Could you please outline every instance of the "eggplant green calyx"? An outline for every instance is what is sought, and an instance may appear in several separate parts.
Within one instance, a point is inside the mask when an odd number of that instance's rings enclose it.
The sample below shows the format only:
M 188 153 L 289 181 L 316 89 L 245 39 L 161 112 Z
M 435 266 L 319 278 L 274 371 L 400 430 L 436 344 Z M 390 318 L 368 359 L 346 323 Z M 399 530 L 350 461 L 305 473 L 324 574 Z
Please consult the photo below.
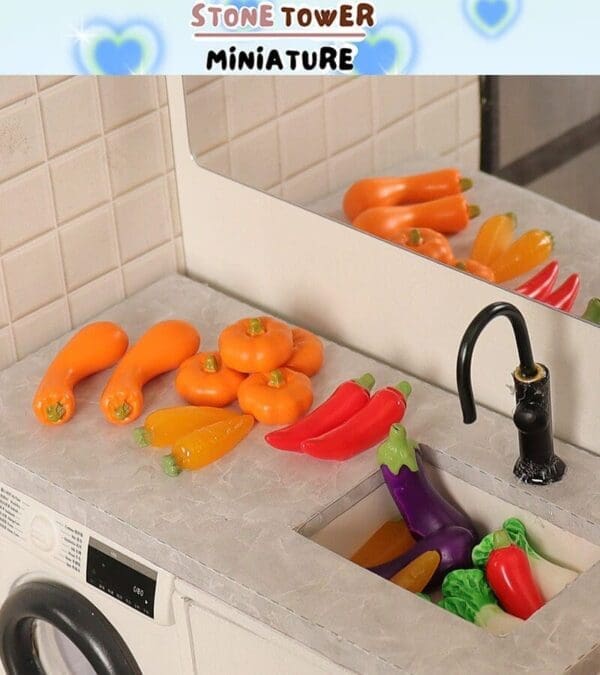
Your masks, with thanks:
M 393 473 L 397 476 L 403 466 L 407 466 L 413 473 L 419 470 L 415 454 L 416 442 L 408 438 L 406 430 L 404 426 L 400 424 L 395 424 L 391 426 L 388 437 L 379 447 L 377 453 L 377 460 L 380 466 L 385 465 Z
M 450 572 L 445 578 L 442 587 L 443 599 L 440 603 L 441 607 L 475 624 L 477 616 L 484 607 L 491 605 L 497 607 L 497 602 L 491 589 L 485 578 L 484 572 L 479 569 L 464 569 Z

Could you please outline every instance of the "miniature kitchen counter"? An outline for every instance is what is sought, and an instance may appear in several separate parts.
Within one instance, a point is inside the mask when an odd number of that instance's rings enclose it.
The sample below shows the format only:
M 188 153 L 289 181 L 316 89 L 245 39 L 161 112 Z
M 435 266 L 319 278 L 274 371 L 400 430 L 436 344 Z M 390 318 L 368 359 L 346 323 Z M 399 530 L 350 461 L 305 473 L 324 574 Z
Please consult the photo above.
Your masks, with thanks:
M 40 377 L 64 338 L 0 373 L 0 410 L 2 414 L 0 470 L 3 481 L 120 544 L 193 585 L 204 590 L 349 669 L 361 673 L 558 673 L 590 655 L 600 640 L 600 604 L 589 588 L 600 589 L 600 563 L 595 565 L 509 637 L 499 639 L 393 585 L 320 546 L 296 531 L 310 520 L 311 528 L 333 519 L 382 483 L 372 451 L 343 463 L 325 463 L 306 456 L 272 450 L 262 441 L 266 427 L 257 424 L 249 437 L 229 455 L 204 470 L 169 479 L 160 468 L 161 451 L 136 448 L 130 427 L 112 427 L 103 420 L 97 403 L 106 376 L 97 376 L 78 387 L 78 413 L 66 427 L 43 428 L 31 413 L 31 399 Z M 316 402 L 320 401 L 341 381 L 371 371 L 380 387 L 408 378 L 414 386 L 405 421 L 412 436 L 436 449 L 427 459 L 433 464 L 483 490 L 526 509 L 565 530 L 600 546 L 600 457 L 561 443 L 555 448 L 569 467 L 563 482 L 542 489 L 518 484 L 511 472 L 518 444 L 512 420 L 482 409 L 476 426 L 463 426 L 457 397 L 333 343 L 326 343 L 325 368 L 314 380 Z M 257 310 L 183 277 L 168 277 L 103 313 L 102 317 L 120 323 L 133 341 L 152 323 L 172 316 L 192 321 L 201 330 L 204 348 L 215 346 L 218 333 L 225 325 Z M 169 374 L 146 387 L 146 411 L 178 403 Z

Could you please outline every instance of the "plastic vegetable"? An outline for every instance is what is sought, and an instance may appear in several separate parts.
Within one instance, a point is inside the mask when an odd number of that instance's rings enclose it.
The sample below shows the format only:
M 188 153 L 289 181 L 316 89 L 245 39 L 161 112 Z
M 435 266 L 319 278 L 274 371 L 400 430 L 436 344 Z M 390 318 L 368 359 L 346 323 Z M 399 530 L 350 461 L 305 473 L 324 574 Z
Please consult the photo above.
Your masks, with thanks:
M 495 276 L 491 269 L 485 265 L 472 259 L 468 259 L 466 260 L 460 260 L 455 263 L 455 267 L 463 271 L 465 271 L 473 275 L 490 282 L 495 282 Z
M 58 353 L 50 364 L 39 385 L 32 403 L 34 412 L 38 420 L 45 425 L 59 425 L 68 422 L 75 412 L 76 404 L 74 388 L 79 382 L 89 376 L 112 366 L 122 357 L 128 347 L 128 336 L 118 325 L 108 322 L 95 322 L 84 327 L 76 333 Z
M 373 572 L 385 578 L 390 579 L 418 557 L 427 552 L 434 551 L 440 555 L 440 563 L 431 579 L 431 585 L 438 585 L 449 571 L 456 569 L 468 567 L 471 563 L 471 551 L 474 541 L 472 533 L 463 527 L 454 525 L 439 530 L 425 538 L 417 541 L 410 550 L 391 561 L 368 569 Z
M 217 352 L 204 352 L 195 355 L 183 362 L 178 371 L 175 381 L 175 387 L 178 393 L 189 403 L 200 406 L 212 406 L 221 407 L 231 404 L 237 397 L 237 392 L 240 384 L 245 379 L 244 375 L 225 366 Z
M 472 181 L 467 178 L 462 178 L 458 169 L 448 168 L 428 173 L 410 176 L 394 177 L 376 177 L 363 179 L 353 184 L 344 195 L 343 204 L 344 212 L 349 221 L 353 221 L 361 212 L 369 208 L 379 206 L 394 206 L 426 202 L 459 193 L 468 189 L 472 186 Z
M 398 235 L 393 238 L 394 242 L 423 255 L 440 261 L 447 264 L 453 264 L 454 258 L 451 246 L 447 238 L 442 234 L 431 229 L 425 228 L 408 228 L 400 231 Z
M 443 608 L 485 629 L 496 636 L 502 636 L 507 635 L 524 623 L 522 620 L 505 612 L 498 606 L 497 601 L 481 570 L 477 569 L 465 569 L 452 571 L 446 577 L 442 585 L 443 599 L 438 604 Z
M 339 426 L 349 419 L 369 402 L 371 389 L 376 381 L 371 374 L 367 373 L 356 380 L 349 380 L 339 385 L 329 398 L 307 415 L 290 426 L 271 432 L 265 436 L 265 440 L 273 447 L 283 450 L 294 451 L 299 451 L 302 441 L 313 438 Z
M 375 566 L 389 561 L 406 552 L 414 545 L 415 541 L 404 521 L 388 521 L 381 526 L 350 558 L 352 562 L 366 568 Z
M 480 214 L 479 206 L 469 205 L 463 195 L 461 194 L 428 202 L 406 206 L 376 207 L 365 210 L 353 220 L 353 225 L 360 229 L 385 239 L 394 240 L 404 228 L 427 228 L 446 234 L 454 234 L 464 229 L 472 218 Z
M 427 551 L 419 556 L 410 563 L 391 578 L 393 583 L 405 589 L 415 593 L 421 592 L 427 587 L 439 566 L 441 562 L 441 555 L 436 551 Z
M 593 323 L 600 325 L 600 298 L 596 297 L 591 299 L 590 300 L 582 317 L 582 318 Z
M 171 453 L 162 458 L 163 471 L 170 476 L 176 476 L 183 470 L 196 470 L 204 467 L 225 455 L 244 439 L 253 427 L 254 421 L 251 415 L 236 415 L 227 419 L 222 420 L 196 430 L 176 442 Z
M 548 232 L 536 229 L 527 232 L 518 239 L 499 257 L 491 265 L 497 282 L 501 283 L 526 273 L 547 260 L 552 253 L 554 242 L 552 235 Z
M 219 336 L 219 350 L 223 363 L 230 368 L 239 372 L 248 373 L 268 372 L 280 367 L 289 360 L 293 352 L 293 338 L 291 329 L 285 323 L 270 317 L 263 316 L 243 319 L 225 328 Z
M 576 300 L 580 290 L 580 276 L 576 272 L 567 278 L 563 284 L 556 289 L 550 294 L 543 298 L 543 302 L 549 305 L 567 312 L 571 310 Z
M 508 534 L 512 542 L 524 550 L 528 558 L 534 580 L 539 588 L 543 598 L 547 602 L 563 590 L 566 586 L 577 578 L 578 574 L 574 571 L 551 562 L 538 553 L 528 540 L 525 526 L 518 518 L 510 518 L 503 523 L 503 528 Z
M 175 369 L 185 360 L 197 352 L 200 342 L 200 334 L 190 323 L 178 320 L 169 320 L 158 323 L 151 327 L 123 357 L 109 380 L 102 394 L 100 404 L 106 419 L 115 424 L 126 424 L 136 419 L 141 413 L 143 406 L 143 397 L 142 388 L 148 381 L 161 374 Z
M 265 424 L 274 425 L 291 424 L 307 411 L 312 404 L 313 396 L 310 379 L 305 375 L 287 368 L 281 368 L 268 373 L 258 373 L 250 375 L 240 386 L 238 392 L 238 400 L 240 407 L 243 411 L 252 415 L 259 421 Z
M 181 406 L 157 410 L 148 415 L 143 426 L 134 430 L 134 439 L 141 448 L 150 445 L 156 447 L 164 447 L 171 446 L 179 439 L 197 429 L 234 416 L 235 412 L 213 407 Z
M 540 271 L 530 279 L 516 288 L 515 291 L 523 295 L 534 299 L 543 300 L 550 294 L 559 275 L 559 261 L 553 260 Z
M 416 449 L 416 443 L 407 437 L 406 429 L 400 424 L 395 424 L 390 428 L 387 440 L 379 448 L 376 457 L 386 484 L 394 501 L 413 536 L 418 539 L 426 537 L 444 528 L 454 525 L 458 525 L 470 532 L 474 544 L 477 537 L 475 530 L 469 518 L 443 498 L 436 490 L 426 476 L 420 455 Z
M 516 216 L 512 213 L 508 213 L 493 216 L 484 222 L 479 230 L 471 250 L 470 258 L 484 265 L 489 266 L 505 253 L 513 241 L 516 224 Z
M 485 569 L 486 578 L 493 591 L 503 608 L 511 614 L 525 620 L 544 605 L 544 601 L 534 579 L 527 555 L 520 547 L 512 543 L 510 536 L 506 530 L 500 530 L 484 537 L 480 544 L 473 548 L 472 559 L 475 566 Z
M 316 374 L 322 367 L 324 358 L 324 354 L 322 341 L 314 334 L 302 328 L 292 328 L 293 346 L 293 350 L 291 358 L 285 365 L 289 368 L 303 373 L 310 377 Z
M 387 387 L 376 392 L 367 404 L 348 420 L 337 427 L 319 436 L 302 442 L 301 451 L 318 458 L 332 460 L 346 460 L 358 454 L 380 442 L 385 436 L 391 424 L 401 421 L 405 413 L 406 407 L 406 401 L 411 392 L 411 388 L 408 382 L 403 381 L 394 387 Z

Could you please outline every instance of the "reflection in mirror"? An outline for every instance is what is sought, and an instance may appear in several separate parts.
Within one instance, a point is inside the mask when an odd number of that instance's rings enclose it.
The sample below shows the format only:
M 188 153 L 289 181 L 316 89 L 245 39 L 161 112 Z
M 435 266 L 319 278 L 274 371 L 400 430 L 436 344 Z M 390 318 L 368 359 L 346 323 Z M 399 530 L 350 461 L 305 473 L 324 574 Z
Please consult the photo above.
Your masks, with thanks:
M 251 77 L 184 77 L 191 152 L 200 166 L 313 211 L 348 224 L 479 277 L 581 318 L 590 299 L 600 294 L 600 267 L 596 253 L 600 248 L 600 168 L 600 77 L 468 77 L 438 76 L 368 77 Z M 600 311 L 596 304 L 585 318 L 600 323 Z M 405 180 L 418 174 L 431 174 L 423 178 Z M 384 180 L 364 181 L 375 176 Z

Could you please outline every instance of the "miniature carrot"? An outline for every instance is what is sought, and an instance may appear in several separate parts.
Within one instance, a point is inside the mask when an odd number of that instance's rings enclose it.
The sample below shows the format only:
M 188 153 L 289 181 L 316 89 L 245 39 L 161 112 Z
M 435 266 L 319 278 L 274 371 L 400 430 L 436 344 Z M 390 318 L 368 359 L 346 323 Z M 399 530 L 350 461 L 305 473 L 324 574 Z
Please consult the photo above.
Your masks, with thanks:
M 281 368 L 268 373 L 256 373 L 249 376 L 240 386 L 238 392 L 238 400 L 240 407 L 243 411 L 252 415 L 260 422 L 270 425 L 279 425 L 290 424 L 296 420 L 308 410 L 312 404 L 313 396 L 310 379 L 302 373 L 294 371 L 288 368 Z
M 389 561 L 406 552 L 415 544 L 415 540 L 411 534 L 404 519 L 399 521 L 386 521 L 349 559 L 356 564 L 366 568 L 376 566 Z
M 489 267 L 473 259 L 468 259 L 466 260 L 458 260 L 454 265 L 456 268 L 469 273 L 480 278 L 493 283 L 495 280 L 494 274 Z
M 236 399 L 239 386 L 246 376 L 223 365 L 219 352 L 201 352 L 184 361 L 179 368 L 175 380 L 175 388 L 182 398 L 193 405 L 223 407 L 228 405 Z
M 248 373 L 268 372 L 280 367 L 289 360 L 293 352 L 293 337 L 291 329 L 285 323 L 270 317 L 263 316 L 243 319 L 225 328 L 219 336 L 219 350 L 223 363 L 230 368 L 239 372 Z
M 527 231 L 518 239 L 498 258 L 492 263 L 491 268 L 496 278 L 496 282 L 501 283 L 526 273 L 547 260 L 552 253 L 554 242 L 552 235 L 548 232 L 537 229 Z
M 220 408 L 212 407 L 188 406 L 180 406 L 156 410 L 148 415 L 143 426 L 133 430 L 134 438 L 139 447 L 151 445 L 155 447 L 164 447 L 171 446 L 178 440 L 197 429 L 234 416 L 234 412 Z
M 444 234 L 454 234 L 464 229 L 472 218 L 476 217 L 480 212 L 479 207 L 468 204 L 463 194 L 447 197 L 432 201 L 408 206 L 376 207 L 365 210 L 352 222 L 355 227 L 388 240 L 394 240 L 404 228 L 428 228 Z
M 427 587 L 441 563 L 441 557 L 438 551 L 431 550 L 423 553 L 409 563 L 401 570 L 394 575 L 390 580 L 395 584 L 405 589 L 415 593 L 420 593 Z
M 447 264 L 453 264 L 454 257 L 451 246 L 447 238 L 442 234 L 431 229 L 425 228 L 407 228 L 402 230 L 393 239 L 393 241 L 420 254 L 440 261 Z
M 350 223 L 363 211 L 369 208 L 381 206 L 395 206 L 425 202 L 456 194 L 469 189 L 472 185 L 472 181 L 467 178 L 462 178 L 460 172 L 452 167 L 418 175 L 396 177 L 376 177 L 363 179 L 353 184 L 344 195 L 343 204 L 343 210 Z
M 229 452 L 244 439 L 253 427 L 254 421 L 251 415 L 236 415 L 207 426 L 197 429 L 175 443 L 171 453 L 162 457 L 162 466 L 165 473 L 172 477 L 179 475 L 182 470 L 196 470 L 204 467 L 220 458 Z
M 40 423 L 47 425 L 59 425 L 68 422 L 75 412 L 76 406 L 74 387 L 82 380 L 89 376 L 112 366 L 121 358 L 127 349 L 128 343 L 127 334 L 116 324 L 109 322 L 94 322 L 80 329 L 58 353 L 52 361 L 38 387 L 33 400 L 33 410 Z
M 600 325 L 600 298 L 596 297 L 590 299 L 587 306 L 585 311 L 581 318 L 592 323 Z
M 512 213 L 507 213 L 493 216 L 484 222 L 479 230 L 473 245 L 470 256 L 471 259 L 489 267 L 492 263 L 505 253 L 513 241 L 516 224 L 516 216 Z
M 567 278 L 558 288 L 544 298 L 543 302 L 551 306 L 564 311 L 569 312 L 575 303 L 580 289 L 580 277 L 576 272 Z
M 323 364 L 324 356 L 323 344 L 317 336 L 307 330 L 300 328 L 292 328 L 293 348 L 292 356 L 285 365 L 288 368 L 301 372 L 310 377 L 316 374 L 321 368 Z
M 169 320 L 158 323 L 151 327 L 125 355 L 116 368 L 105 388 L 100 401 L 101 408 L 107 420 L 115 424 L 126 424 L 138 418 L 143 408 L 143 397 L 142 388 L 148 381 L 161 374 L 177 368 L 183 361 L 196 353 L 201 339 L 197 330 L 189 323 L 178 320 Z
M 525 296 L 543 301 L 547 295 L 551 293 L 559 274 L 559 261 L 553 260 L 541 270 L 527 281 L 516 288 L 515 292 L 519 293 Z

